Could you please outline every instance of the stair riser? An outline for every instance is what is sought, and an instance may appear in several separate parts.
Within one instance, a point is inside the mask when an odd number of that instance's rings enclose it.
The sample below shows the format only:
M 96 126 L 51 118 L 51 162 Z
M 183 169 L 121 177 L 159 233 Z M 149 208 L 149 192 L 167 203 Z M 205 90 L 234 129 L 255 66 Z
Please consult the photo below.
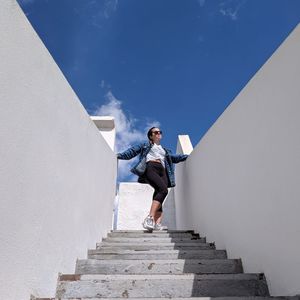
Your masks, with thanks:
M 227 257 L 226 251 L 220 250 L 201 250 L 194 252 L 188 252 L 188 251 L 180 253 L 156 253 L 158 254 L 152 253 L 148 253 L 150 254 L 135 252 L 137 253 L 114 253 L 116 254 L 110 253 L 103 253 L 99 254 L 93 253 L 89 253 L 88 256 L 89 259 L 105 259 L 107 260 L 112 259 L 145 260 L 157 260 L 155 259 L 161 260 L 166 259 L 170 260 L 175 259 L 226 259 Z
M 128 280 L 124 279 L 111 281 L 105 280 L 64 281 L 58 283 L 57 297 L 71 298 L 74 297 L 119 297 L 123 298 L 146 297 L 160 297 L 164 298 L 177 297 L 189 297 L 204 296 L 208 297 L 229 296 L 268 296 L 268 291 L 265 282 L 254 280 L 182 280 L 161 280 L 157 279 L 149 280 Z
M 104 238 L 103 237 L 102 242 L 122 243 L 184 243 L 188 242 L 193 243 L 205 243 L 207 239 L 203 238 Z
M 193 231 L 195 230 L 163 230 L 161 231 L 153 231 L 153 233 L 160 234 L 166 234 L 164 233 L 173 234 L 198 234 Z M 109 233 L 115 234 L 119 234 L 120 233 L 125 234 L 133 234 L 131 233 L 138 234 L 144 234 L 142 233 L 151 234 L 146 230 L 114 230 Z
M 108 233 L 107 237 L 118 238 L 199 238 L 199 234 L 183 233 L 165 233 L 161 232 L 143 233 L 119 233 L 113 232 L 115 233 Z
M 195 245 L 191 246 L 187 245 L 178 246 L 176 245 L 164 245 L 160 246 L 152 245 L 135 245 L 125 246 L 119 245 L 121 246 L 115 246 L 111 247 L 106 245 L 97 247 L 98 250 L 104 250 L 115 251 L 119 249 L 130 250 L 142 251 L 153 250 L 202 250 L 215 249 L 215 247 L 204 244 L 204 245 L 199 246 Z
M 133 263 L 136 261 L 112 263 L 113 261 L 106 262 L 94 260 L 81 260 L 77 261 L 76 270 L 76 274 L 171 274 L 194 273 L 203 273 L 207 274 L 212 273 L 242 273 L 243 271 L 242 265 L 240 260 L 203 260 L 201 261 L 197 260 L 188 263 L 185 261 L 163 263 L 160 261 L 140 261 Z
M 300 296 L 288 296 L 282 297 L 284 296 L 275 297 L 277 296 L 271 297 L 265 297 L 255 296 L 250 298 L 246 296 L 237 297 L 231 296 L 233 297 L 226 297 L 208 298 L 202 297 L 184 298 L 172 298 L 172 300 L 300 300 Z M 32 300 L 67 300 L 67 298 L 32 298 Z M 134 300 L 163 300 L 166 298 L 134 298 Z M 79 298 L 81 299 L 75 298 L 68 298 L 68 300 L 99 300 L 99 298 Z M 112 300 L 124 300 L 124 298 L 115 298 Z M 111 300 L 111 298 L 101 298 L 101 300 Z

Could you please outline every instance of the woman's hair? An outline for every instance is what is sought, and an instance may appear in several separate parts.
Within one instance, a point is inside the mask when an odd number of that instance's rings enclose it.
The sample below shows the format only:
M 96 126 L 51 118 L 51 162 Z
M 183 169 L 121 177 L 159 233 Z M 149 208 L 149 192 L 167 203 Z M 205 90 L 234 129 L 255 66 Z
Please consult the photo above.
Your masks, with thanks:
M 147 136 L 150 141 L 152 141 L 150 137 L 152 134 L 152 129 L 157 128 L 155 127 L 156 126 L 152 127 L 148 130 Z

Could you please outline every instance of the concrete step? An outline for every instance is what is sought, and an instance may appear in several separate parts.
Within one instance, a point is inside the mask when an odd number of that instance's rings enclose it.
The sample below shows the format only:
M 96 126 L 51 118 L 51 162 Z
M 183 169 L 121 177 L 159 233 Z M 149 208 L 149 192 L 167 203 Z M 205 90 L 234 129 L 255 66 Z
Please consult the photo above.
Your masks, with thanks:
M 194 237 L 190 236 L 192 237 L 177 238 L 163 237 L 164 238 L 159 237 L 155 237 L 149 238 L 144 237 L 140 238 L 136 237 L 129 238 L 125 237 L 115 237 L 103 238 L 102 240 L 103 242 L 124 243 L 175 243 L 186 242 L 205 243 L 207 239 L 203 238 Z
M 300 296 L 268 296 L 264 297 L 258 296 L 243 296 L 237 297 L 231 296 L 233 297 L 202 297 L 184 298 L 174 298 L 173 296 L 172 300 L 224 300 L 300 300 Z M 99 298 L 38 298 L 32 297 L 31 300 L 84 300 L 99 300 Z M 165 300 L 165 298 L 134 298 L 134 300 Z M 101 298 L 101 300 L 111 300 L 113 299 L 111 298 Z M 124 298 L 114 298 L 113 300 L 124 300 Z
M 110 298 L 120 297 L 118 298 L 155 297 L 163 298 L 180 297 L 194 297 L 205 296 L 209 297 L 232 296 L 270 296 L 265 278 L 259 274 L 216 274 L 196 275 L 192 274 L 174 275 L 176 274 L 168 275 L 100 275 L 61 275 L 57 286 L 56 297 L 61 298 L 69 298 L 90 297 L 101 298 L 105 297 Z
M 192 259 L 184 260 L 180 259 L 172 260 L 113 260 L 106 261 L 108 260 L 83 259 L 85 260 L 77 260 L 75 273 L 78 274 L 166 274 L 199 273 L 243 273 L 242 263 L 240 259 L 220 259 L 198 260 Z
M 186 233 L 195 234 L 194 230 L 164 230 L 160 231 L 152 231 L 158 234 L 163 233 Z M 125 234 L 132 233 L 150 233 L 146 230 L 111 230 L 112 233 L 127 233 Z
M 169 259 L 167 260 L 174 259 L 226 259 L 227 255 L 226 250 L 146 250 L 126 250 L 122 249 L 116 250 L 96 249 L 88 250 L 88 259 L 121 259 L 138 260 L 149 259 L 153 260 Z
M 107 234 L 107 237 L 111 237 L 115 238 L 119 237 L 126 238 L 173 238 L 192 238 L 190 237 L 199 238 L 199 234 L 185 233 L 170 233 L 159 231 L 154 231 L 152 232 L 130 232 L 126 233 L 118 232 L 111 232 Z
M 116 250 L 120 249 L 129 250 L 169 250 L 176 249 L 181 250 L 211 249 L 215 249 L 215 244 L 201 243 L 164 243 L 160 244 L 156 243 L 118 243 L 104 242 L 97 244 L 97 249 Z

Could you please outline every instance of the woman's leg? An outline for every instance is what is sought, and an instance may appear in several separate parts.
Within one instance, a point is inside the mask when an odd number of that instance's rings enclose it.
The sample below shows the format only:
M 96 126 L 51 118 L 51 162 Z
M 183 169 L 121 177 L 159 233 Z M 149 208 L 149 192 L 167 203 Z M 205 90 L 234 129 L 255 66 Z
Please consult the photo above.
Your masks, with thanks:
M 159 208 L 156 212 L 154 218 L 155 223 L 160 223 L 162 214 L 163 212 L 162 206 L 161 204 Z M 158 191 L 154 191 L 153 196 L 152 198 L 155 199 L 157 192 Z M 151 212 L 151 209 L 150 210 Z
M 155 221 L 156 221 L 155 219 L 159 209 L 161 207 L 161 203 L 158 201 L 153 199 L 149 214 L 149 215 L 153 217 Z
M 165 170 L 163 166 L 158 164 L 159 163 L 153 163 L 149 162 L 147 165 L 146 172 L 145 174 L 149 183 L 155 190 L 153 195 L 153 199 L 149 214 L 152 217 L 157 219 L 156 216 L 157 212 L 162 211 L 161 207 L 164 200 L 168 193 L 167 182 L 167 180 Z
M 162 214 L 164 214 L 160 211 L 157 211 L 154 218 L 155 223 L 161 223 L 162 219 Z
M 161 224 L 163 216 L 163 214 L 162 205 L 158 211 L 157 211 L 155 216 L 154 219 L 156 224 Z M 163 175 L 162 177 L 166 185 L 167 187 L 168 185 L 168 180 L 166 172 L 166 170 L 164 170 Z

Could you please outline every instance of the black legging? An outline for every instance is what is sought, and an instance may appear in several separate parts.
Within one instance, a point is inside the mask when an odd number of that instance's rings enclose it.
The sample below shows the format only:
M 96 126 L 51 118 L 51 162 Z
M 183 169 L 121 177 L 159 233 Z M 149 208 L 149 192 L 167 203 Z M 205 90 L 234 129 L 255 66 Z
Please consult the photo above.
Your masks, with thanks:
M 161 204 L 161 205 L 158 211 L 162 213 L 162 204 L 166 197 L 168 193 L 168 187 L 167 189 L 168 181 L 166 171 L 162 164 L 158 162 L 148 161 L 145 173 L 146 178 L 149 183 L 155 190 L 153 194 L 153 200 L 158 200 Z

